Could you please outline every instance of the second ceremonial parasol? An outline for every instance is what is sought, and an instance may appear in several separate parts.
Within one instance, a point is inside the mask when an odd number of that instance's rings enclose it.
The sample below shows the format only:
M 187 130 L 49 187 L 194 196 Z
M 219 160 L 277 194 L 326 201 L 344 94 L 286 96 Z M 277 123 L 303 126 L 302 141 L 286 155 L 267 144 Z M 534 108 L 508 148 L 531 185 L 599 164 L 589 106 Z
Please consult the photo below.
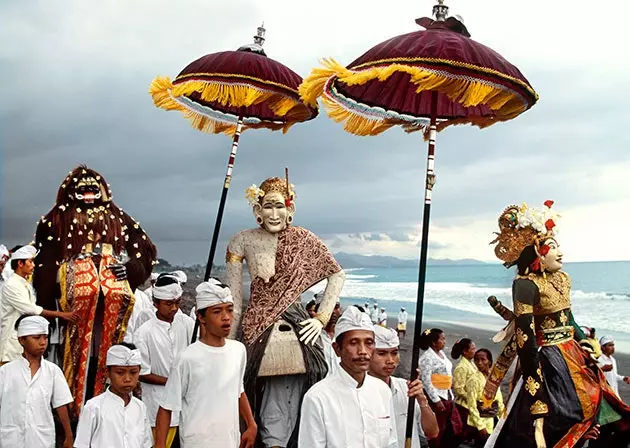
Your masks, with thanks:
M 250 128 L 264 128 L 286 132 L 293 124 L 313 119 L 317 114 L 317 105 L 307 106 L 301 100 L 298 93 L 298 87 L 302 80 L 299 75 L 284 65 L 266 56 L 263 48 L 265 29 L 260 26 L 254 39 L 255 43 L 243 46 L 235 51 L 225 51 L 206 55 L 189 64 L 173 81 L 165 77 L 154 78 L 149 91 L 156 106 L 168 110 L 181 111 L 196 129 L 211 133 L 223 133 L 234 136 L 212 239 L 205 275 L 205 281 L 210 277 L 226 200 L 241 132 Z
M 483 128 L 499 122 L 513 119 L 534 105 L 538 96 L 520 71 L 492 49 L 472 40 L 461 18 L 447 17 L 448 9 L 443 0 L 439 0 L 433 9 L 436 20 L 424 17 L 415 22 L 427 29 L 394 37 L 375 46 L 346 67 L 331 59 L 324 60 L 324 67 L 313 70 L 300 87 L 300 94 L 306 103 L 314 107 L 320 96 L 329 115 L 336 122 L 343 122 L 345 131 L 358 135 L 376 135 L 398 124 L 408 132 L 422 130 L 429 139 L 423 220 L 411 378 L 415 378 L 419 355 L 419 341 L 421 334 L 432 189 L 435 181 L 434 167 L 436 135 L 438 131 L 455 124 L 471 124 Z M 406 443 L 410 447 L 415 403 L 410 399 L 407 424 Z

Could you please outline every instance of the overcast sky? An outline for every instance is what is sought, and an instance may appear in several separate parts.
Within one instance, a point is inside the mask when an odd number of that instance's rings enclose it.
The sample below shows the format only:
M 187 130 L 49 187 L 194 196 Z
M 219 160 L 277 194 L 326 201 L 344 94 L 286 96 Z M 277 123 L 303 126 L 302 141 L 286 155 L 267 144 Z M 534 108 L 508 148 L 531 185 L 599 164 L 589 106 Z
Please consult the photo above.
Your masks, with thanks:
M 267 28 L 266 53 L 305 77 L 322 57 L 333 57 L 345 65 L 384 39 L 418 29 L 413 19 L 430 14 L 433 0 L 378 2 L 361 1 L 243 0 L 133 0 L 76 1 L 72 0 L 0 2 L 0 113 L 2 242 L 11 245 L 31 240 L 37 220 L 52 207 L 59 184 L 70 169 L 83 162 L 102 173 L 111 185 L 116 203 L 142 223 L 163 257 L 175 262 L 198 263 L 206 258 L 231 141 L 227 136 L 205 134 L 194 130 L 180 113 L 156 109 L 147 90 L 155 75 L 175 77 L 184 66 L 205 54 L 232 49 L 249 42 L 262 20 Z M 624 26 L 609 24 L 616 17 L 630 17 L 630 2 L 612 0 L 603 9 L 594 3 L 564 0 L 517 2 L 493 0 L 449 0 L 450 14 L 462 14 L 473 38 L 493 48 L 519 67 L 540 95 L 540 102 L 516 120 L 481 131 L 472 127 L 450 128 L 438 136 L 430 257 L 494 260 L 490 242 L 500 210 L 511 203 L 539 205 L 552 198 L 562 215 L 560 240 L 567 261 L 629 260 L 628 219 L 630 215 L 630 107 L 628 37 Z M 256 225 L 243 193 L 247 186 L 283 172 L 288 165 L 298 195 L 295 222 L 319 234 L 333 251 L 417 258 L 422 206 L 426 145 L 421 135 L 407 135 L 395 128 L 377 137 L 353 137 L 322 113 L 316 120 L 295 126 L 287 133 L 249 130 L 242 135 L 222 231 L 222 246 L 215 261 L 222 261 L 225 242 L 235 232 Z

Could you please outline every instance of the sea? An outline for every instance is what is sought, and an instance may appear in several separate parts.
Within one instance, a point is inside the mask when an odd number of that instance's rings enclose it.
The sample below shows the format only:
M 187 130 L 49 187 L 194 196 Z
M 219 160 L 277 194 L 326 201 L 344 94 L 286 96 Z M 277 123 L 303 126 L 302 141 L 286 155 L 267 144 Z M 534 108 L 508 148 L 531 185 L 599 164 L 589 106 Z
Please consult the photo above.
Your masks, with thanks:
M 498 331 L 506 325 L 488 304 L 487 299 L 492 294 L 508 307 L 512 309 L 511 285 L 515 275 L 515 267 L 509 270 L 498 264 L 428 266 L 427 270 L 423 314 L 423 322 L 455 324 L 491 331 Z M 582 326 L 594 327 L 598 338 L 608 334 L 615 338 L 617 351 L 630 353 L 630 261 L 617 262 L 565 263 L 563 268 L 572 278 L 572 309 L 577 323 Z M 346 280 L 341 296 L 342 305 L 374 303 L 386 309 L 389 317 L 395 317 L 403 305 L 408 312 L 410 321 L 415 320 L 418 270 L 414 268 L 357 268 L 346 270 Z M 321 291 L 323 284 L 310 288 L 314 292 Z

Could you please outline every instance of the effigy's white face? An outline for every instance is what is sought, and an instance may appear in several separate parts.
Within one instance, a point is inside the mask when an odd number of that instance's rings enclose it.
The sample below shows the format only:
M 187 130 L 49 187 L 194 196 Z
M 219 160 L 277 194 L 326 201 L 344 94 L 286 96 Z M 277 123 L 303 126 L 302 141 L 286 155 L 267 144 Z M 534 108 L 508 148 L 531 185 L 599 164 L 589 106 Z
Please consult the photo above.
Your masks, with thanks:
M 554 239 L 548 239 L 542 245 L 549 247 L 548 252 L 544 255 L 541 254 L 541 260 L 544 266 L 546 271 L 552 273 L 556 272 L 562 269 L 563 263 L 562 261 L 563 255 L 559 248 L 558 242 Z
M 288 218 L 291 214 L 285 203 L 285 198 L 280 192 L 268 192 L 263 198 L 262 203 L 259 207 L 254 207 L 254 213 L 256 216 L 259 223 L 262 219 L 262 227 L 270 233 L 277 233 L 285 229 L 288 224 Z

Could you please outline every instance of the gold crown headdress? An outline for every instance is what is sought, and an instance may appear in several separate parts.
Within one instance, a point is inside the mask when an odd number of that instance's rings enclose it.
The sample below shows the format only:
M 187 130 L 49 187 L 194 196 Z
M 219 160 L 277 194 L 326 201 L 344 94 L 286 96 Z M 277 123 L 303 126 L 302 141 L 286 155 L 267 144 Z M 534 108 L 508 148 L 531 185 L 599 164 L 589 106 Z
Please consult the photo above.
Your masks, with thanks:
M 262 203 L 263 197 L 267 194 L 273 192 L 281 193 L 285 199 L 286 206 L 288 207 L 294 203 L 296 197 L 294 185 L 289 183 L 288 171 L 285 167 L 285 180 L 278 177 L 267 178 L 259 187 L 254 184 L 246 189 L 245 196 L 251 206 Z
M 499 232 L 494 232 L 497 236 L 490 244 L 496 244 L 495 255 L 507 265 L 511 265 L 516 262 L 524 249 L 531 245 L 539 246 L 540 242 L 556 236 L 556 220 L 561 216 L 550 209 L 554 202 L 549 200 L 544 203 L 545 207 L 541 209 L 530 208 L 525 203 L 521 206 L 511 205 L 502 212 L 498 220 Z

